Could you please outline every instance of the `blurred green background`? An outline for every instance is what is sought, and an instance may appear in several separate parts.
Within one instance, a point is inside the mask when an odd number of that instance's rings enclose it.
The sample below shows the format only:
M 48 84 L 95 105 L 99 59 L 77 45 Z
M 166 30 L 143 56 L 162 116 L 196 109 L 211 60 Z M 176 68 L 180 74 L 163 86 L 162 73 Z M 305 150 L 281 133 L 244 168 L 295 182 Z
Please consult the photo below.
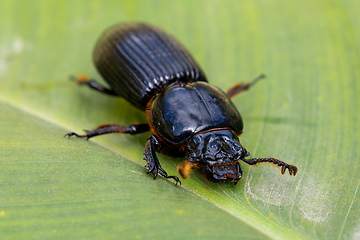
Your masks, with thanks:
M 360 239 L 360 174 L 359 152 L 360 30 L 359 1 L 349 0 L 288 1 L 284 0 L 236 1 L 109 1 L 13 1 L 1 0 L 0 20 L 0 239 L 113 239 L 220 239 Z M 216 184 L 208 181 L 196 173 L 180 187 L 161 177 L 154 181 L 144 167 L 143 152 L 147 134 L 131 136 L 113 134 L 89 140 L 62 138 L 69 131 L 79 132 L 106 123 L 121 123 L 125 125 L 146 121 L 145 115 L 122 99 L 105 96 L 70 82 L 67 76 L 83 74 L 102 81 L 92 63 L 92 49 L 102 31 L 114 24 L 128 21 L 144 21 L 163 28 L 185 45 L 204 70 L 211 83 L 225 90 L 236 83 L 249 81 L 263 72 L 268 77 L 250 90 L 236 97 L 233 101 L 243 116 L 245 128 L 241 141 L 254 157 L 276 157 L 299 166 L 298 176 L 281 175 L 278 168 L 269 164 L 250 166 L 242 163 L 243 177 L 236 187 L 229 183 Z M 163 167 L 171 174 L 177 174 L 175 166 L 183 160 L 159 155 Z

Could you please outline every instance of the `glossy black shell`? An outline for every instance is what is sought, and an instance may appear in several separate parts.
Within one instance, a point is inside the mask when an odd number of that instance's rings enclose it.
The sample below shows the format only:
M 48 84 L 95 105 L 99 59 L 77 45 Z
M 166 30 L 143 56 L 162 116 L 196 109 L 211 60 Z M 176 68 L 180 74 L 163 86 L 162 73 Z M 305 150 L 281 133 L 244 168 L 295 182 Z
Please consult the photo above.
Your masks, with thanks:
M 185 48 L 171 36 L 159 29 L 147 24 L 139 23 L 130 23 L 117 25 L 106 30 L 100 38 L 94 50 L 94 62 L 97 69 L 103 78 L 118 95 L 124 98 L 137 107 L 144 110 L 148 101 L 165 87 L 173 83 L 203 81 L 207 81 L 205 75 Z
M 166 89 L 162 92 L 153 100 L 150 111 L 151 121 L 154 128 L 157 133 L 168 142 L 175 144 L 181 143 L 189 139 L 197 133 L 204 130 L 219 128 L 229 128 L 233 130 L 239 135 L 243 129 L 243 122 L 241 117 L 235 106 L 224 92 L 217 88 L 205 82 L 195 82 L 186 84 L 177 84 Z

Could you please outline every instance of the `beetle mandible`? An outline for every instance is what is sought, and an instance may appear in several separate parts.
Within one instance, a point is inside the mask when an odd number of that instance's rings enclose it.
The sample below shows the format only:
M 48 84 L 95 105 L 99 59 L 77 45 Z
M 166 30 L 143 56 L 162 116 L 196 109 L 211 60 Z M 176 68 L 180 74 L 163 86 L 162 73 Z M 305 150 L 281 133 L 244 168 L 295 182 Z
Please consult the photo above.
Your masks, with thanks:
M 178 170 L 182 177 L 186 179 L 193 168 L 197 169 L 210 180 L 217 181 L 229 180 L 235 184 L 242 178 L 242 172 L 239 160 L 251 165 L 263 162 L 269 162 L 280 166 L 282 175 L 288 168 L 290 175 L 297 175 L 297 167 L 274 158 L 254 158 L 246 159 L 250 154 L 241 144 L 238 137 L 243 131 L 243 122 L 240 114 L 231 100 L 235 95 L 248 89 L 258 80 L 263 78 L 263 74 L 250 83 L 239 83 L 225 93 L 218 88 L 209 84 L 202 70 L 184 46 L 159 28 L 143 23 L 126 23 L 111 27 L 105 31 L 99 39 L 94 50 L 93 59 L 97 70 L 111 88 L 104 87 L 94 80 L 83 77 L 73 78 L 77 83 L 86 85 L 98 91 L 110 95 L 123 97 L 137 108 L 145 110 L 148 122 L 127 127 L 114 124 L 101 125 L 94 129 L 82 135 L 72 132 L 65 135 L 69 137 L 74 136 L 88 139 L 102 134 L 117 133 L 137 134 L 150 131 L 150 135 L 145 144 L 145 154 L 146 166 L 155 179 L 159 174 L 165 178 L 175 180 L 176 184 L 181 183 L 177 176 L 169 176 L 162 167 L 156 155 L 156 152 L 175 157 L 185 156 L 186 160 L 178 165 Z

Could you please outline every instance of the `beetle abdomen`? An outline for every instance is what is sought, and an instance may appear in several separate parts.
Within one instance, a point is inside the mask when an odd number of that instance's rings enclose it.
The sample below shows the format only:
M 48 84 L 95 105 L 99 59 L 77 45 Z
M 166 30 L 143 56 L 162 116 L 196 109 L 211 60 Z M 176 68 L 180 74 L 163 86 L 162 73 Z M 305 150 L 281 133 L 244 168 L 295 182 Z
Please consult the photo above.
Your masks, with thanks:
M 112 27 L 105 31 L 98 41 L 94 51 L 94 62 L 99 72 L 102 76 L 115 92 L 140 109 L 144 109 L 148 101 L 163 88 L 174 82 L 182 82 L 207 81 L 205 75 L 190 54 L 182 45 L 169 35 L 161 30 L 152 26 L 141 23 L 132 23 L 128 24 L 123 24 Z

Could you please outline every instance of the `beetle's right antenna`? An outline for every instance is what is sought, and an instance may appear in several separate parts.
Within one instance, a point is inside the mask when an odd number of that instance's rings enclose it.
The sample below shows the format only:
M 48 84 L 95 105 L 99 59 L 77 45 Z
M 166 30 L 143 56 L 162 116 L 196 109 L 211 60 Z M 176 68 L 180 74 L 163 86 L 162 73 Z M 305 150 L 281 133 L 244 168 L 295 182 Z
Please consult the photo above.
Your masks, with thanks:
M 227 94 L 229 98 L 232 98 L 238 94 L 246 90 L 247 90 L 257 82 L 260 80 L 265 78 L 265 74 L 261 74 L 252 81 L 249 83 L 239 83 L 232 87 L 233 88 L 228 89 Z
M 281 167 L 281 173 L 284 174 L 287 168 L 289 170 L 289 174 L 295 176 L 298 171 L 298 169 L 295 165 L 291 165 L 284 162 L 278 159 L 272 158 L 254 158 L 252 159 L 243 159 L 241 160 L 250 165 L 252 165 L 263 162 L 269 162 L 277 165 Z

